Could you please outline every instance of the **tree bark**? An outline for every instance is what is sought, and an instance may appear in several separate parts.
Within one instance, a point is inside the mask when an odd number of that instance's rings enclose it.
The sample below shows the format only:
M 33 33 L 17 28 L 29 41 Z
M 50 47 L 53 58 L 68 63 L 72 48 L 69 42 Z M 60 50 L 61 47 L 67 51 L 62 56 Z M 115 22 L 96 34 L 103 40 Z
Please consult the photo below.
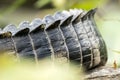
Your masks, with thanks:
M 85 80 L 120 80 L 120 68 L 114 69 L 116 68 L 108 67 L 100 67 L 102 68 L 98 68 L 94 70 L 90 71 L 90 73 L 89 73 L 85 76 Z

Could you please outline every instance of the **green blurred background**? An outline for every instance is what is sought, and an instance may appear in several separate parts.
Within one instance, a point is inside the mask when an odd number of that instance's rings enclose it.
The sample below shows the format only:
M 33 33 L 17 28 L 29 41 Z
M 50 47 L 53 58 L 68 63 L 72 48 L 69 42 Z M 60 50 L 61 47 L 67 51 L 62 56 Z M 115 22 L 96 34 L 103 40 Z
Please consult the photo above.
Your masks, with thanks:
M 20 22 L 23 21 L 27 20 L 30 21 L 37 17 L 43 18 L 44 16 L 48 14 L 52 14 L 56 11 L 60 11 L 65 9 L 68 10 L 72 8 L 81 8 L 86 10 L 90 10 L 90 9 L 98 7 L 98 10 L 95 16 L 95 19 L 99 29 L 107 45 L 108 53 L 109 57 L 108 64 L 112 64 L 115 59 L 119 65 L 120 63 L 120 35 L 119 37 L 120 31 L 120 0 L 0 0 L 0 27 L 2 28 L 11 23 L 12 24 L 19 25 Z

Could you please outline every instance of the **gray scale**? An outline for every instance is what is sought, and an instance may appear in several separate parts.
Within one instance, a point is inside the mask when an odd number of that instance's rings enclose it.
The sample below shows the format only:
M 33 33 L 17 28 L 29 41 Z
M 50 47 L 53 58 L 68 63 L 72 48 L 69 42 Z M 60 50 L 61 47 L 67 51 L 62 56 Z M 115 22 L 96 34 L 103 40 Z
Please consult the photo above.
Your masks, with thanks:
M 101 58 L 101 60 L 99 64 L 104 64 L 107 61 L 107 57 L 103 57 L 103 56 L 107 56 L 107 54 L 104 54 L 104 53 L 107 53 L 107 51 L 102 49 L 106 49 L 106 46 L 104 40 L 102 40 L 102 37 L 98 30 L 95 26 L 96 26 L 96 24 L 94 20 L 94 16 L 96 9 L 92 9 L 92 10 L 90 10 L 89 12 L 92 12 L 89 14 L 90 15 L 89 18 L 87 18 L 88 23 L 90 25 L 90 27 L 93 33 L 93 34 L 95 37 L 94 37 L 94 41 L 96 41 L 96 43 L 98 43 L 99 45 L 95 47 L 98 47 L 99 51 L 102 52 L 100 53 L 100 58 Z M 94 57 L 98 57 L 98 55 Z M 96 63 L 95 61 L 94 62 Z M 94 27 L 93 26 L 94 26 Z M 99 47 L 98 46 L 99 46 Z
M 84 29 L 83 23 L 81 22 L 81 14 L 82 14 L 82 12 L 79 12 L 79 10 L 72 10 L 77 13 L 76 14 L 78 14 L 78 16 L 76 16 L 76 18 L 73 21 L 72 25 L 73 25 L 74 28 L 79 40 L 80 45 L 81 44 L 82 55 L 81 56 L 82 56 L 82 63 L 83 63 L 83 66 L 86 66 L 86 67 L 90 68 L 91 60 L 92 58 L 91 58 L 91 55 L 92 53 L 91 53 L 91 49 L 90 49 L 91 48 L 91 44 L 88 38 L 88 35 L 86 34 L 86 30 Z M 75 13 L 73 15 L 75 15 Z M 72 12 L 72 11 L 71 12 Z M 79 13 L 79 14 L 78 13 Z M 88 62 L 89 61 L 89 62 Z M 87 63 L 87 64 L 86 64 Z
M 47 37 L 44 31 L 44 27 L 46 26 L 42 23 L 41 19 L 36 19 L 32 21 L 30 25 L 30 29 L 31 29 L 30 35 L 33 41 L 36 53 L 37 53 L 37 58 L 39 59 L 50 58 L 51 54 L 50 45 L 49 45 Z
M 67 47 L 69 51 L 69 57 L 71 61 L 75 60 L 79 62 L 80 64 L 81 61 L 80 60 L 81 54 L 80 56 L 81 51 L 80 50 L 80 46 L 77 36 L 73 27 L 71 23 L 72 17 L 74 16 L 71 16 L 68 12 L 64 11 L 62 12 L 58 12 L 53 16 L 56 18 L 61 19 L 61 21 L 60 28 L 63 33 L 66 43 Z M 76 59 L 79 58 L 78 60 Z
M 45 18 L 46 22 L 45 20 L 46 26 L 49 26 L 45 28 L 47 29 L 45 29 L 47 33 L 49 38 L 54 51 L 54 58 L 58 58 L 63 57 L 68 58 L 67 53 L 66 46 L 65 48 L 65 43 L 63 38 L 62 33 L 61 33 L 59 28 L 60 20 L 55 20 L 55 18 L 51 16 L 46 16 Z

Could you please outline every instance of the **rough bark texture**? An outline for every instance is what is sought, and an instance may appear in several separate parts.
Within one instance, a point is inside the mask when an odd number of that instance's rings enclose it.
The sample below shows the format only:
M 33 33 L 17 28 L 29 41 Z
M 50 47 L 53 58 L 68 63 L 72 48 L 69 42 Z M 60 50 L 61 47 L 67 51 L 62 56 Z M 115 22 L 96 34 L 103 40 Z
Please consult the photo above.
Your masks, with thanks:
M 85 80 L 120 80 L 120 68 L 114 69 L 116 68 L 108 67 L 107 67 L 103 66 L 105 67 L 95 69 L 93 70 L 89 73 L 87 73 L 89 74 L 85 76 Z

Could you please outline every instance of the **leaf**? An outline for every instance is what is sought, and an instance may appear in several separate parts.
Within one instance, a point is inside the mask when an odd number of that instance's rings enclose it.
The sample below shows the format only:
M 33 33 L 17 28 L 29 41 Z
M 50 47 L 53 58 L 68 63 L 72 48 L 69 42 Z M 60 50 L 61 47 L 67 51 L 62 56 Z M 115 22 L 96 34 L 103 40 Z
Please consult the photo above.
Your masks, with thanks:
M 67 6 L 69 2 L 66 1 L 68 0 L 50 0 L 52 1 L 52 5 L 56 8 L 61 9 L 65 9 Z M 72 2 L 74 2 L 73 0 Z M 66 6 L 66 4 L 67 4 L 67 5 Z
M 38 0 L 35 4 L 36 7 L 39 8 L 40 8 L 51 2 L 51 0 Z
M 15 0 L 12 4 L 11 6 L 10 4 L 10 6 L 6 8 L 1 11 L 0 9 L 0 11 L 1 15 L 0 13 L 0 19 L 2 19 L 4 15 L 5 16 L 7 14 L 9 14 L 15 11 L 16 10 L 27 1 L 25 0 Z
M 120 51 L 118 50 L 112 50 L 112 51 L 120 54 Z
M 102 4 L 106 3 L 107 0 L 106 1 L 104 0 L 79 0 L 79 2 L 78 2 L 73 5 L 72 4 L 72 8 L 82 8 L 87 10 L 98 7 L 101 5 L 104 5 Z

